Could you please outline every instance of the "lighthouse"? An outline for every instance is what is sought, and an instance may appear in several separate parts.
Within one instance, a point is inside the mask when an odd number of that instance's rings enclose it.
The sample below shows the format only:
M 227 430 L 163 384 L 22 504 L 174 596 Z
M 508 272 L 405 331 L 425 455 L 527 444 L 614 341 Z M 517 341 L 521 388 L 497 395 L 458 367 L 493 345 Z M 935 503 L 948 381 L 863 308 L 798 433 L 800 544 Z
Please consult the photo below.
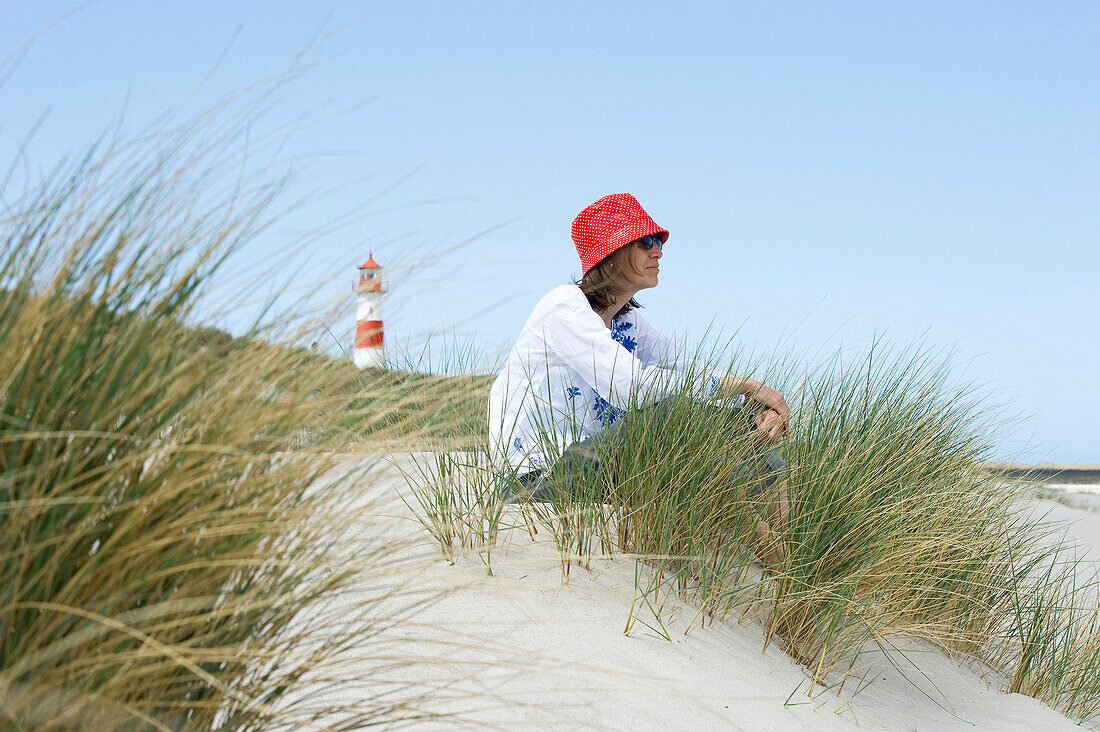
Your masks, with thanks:
M 380 368 L 384 367 L 383 340 L 381 267 L 374 261 L 372 252 L 367 261 L 359 266 L 360 278 L 354 289 L 357 295 L 357 317 L 355 343 L 353 358 L 354 365 L 360 369 L 371 367 Z

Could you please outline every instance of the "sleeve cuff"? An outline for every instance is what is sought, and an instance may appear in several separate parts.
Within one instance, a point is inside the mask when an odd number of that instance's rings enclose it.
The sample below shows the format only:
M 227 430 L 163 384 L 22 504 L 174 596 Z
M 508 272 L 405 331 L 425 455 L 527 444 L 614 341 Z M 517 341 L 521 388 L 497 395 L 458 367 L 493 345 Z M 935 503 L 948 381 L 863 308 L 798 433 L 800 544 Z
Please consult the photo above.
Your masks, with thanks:
M 701 398 L 701 401 L 710 401 L 716 396 L 721 386 L 721 382 L 719 378 L 714 376 L 710 376 L 707 386 Z

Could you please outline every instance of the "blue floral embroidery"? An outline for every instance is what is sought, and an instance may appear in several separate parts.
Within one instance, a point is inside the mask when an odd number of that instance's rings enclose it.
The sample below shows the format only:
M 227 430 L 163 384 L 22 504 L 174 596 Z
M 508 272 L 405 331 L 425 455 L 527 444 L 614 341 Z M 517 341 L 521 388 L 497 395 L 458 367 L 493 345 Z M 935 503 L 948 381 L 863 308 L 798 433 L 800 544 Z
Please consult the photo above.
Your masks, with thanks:
M 612 338 L 621 344 L 629 352 L 633 352 L 637 344 L 636 339 L 627 334 L 628 330 L 634 327 L 634 323 L 620 320 L 614 320 L 612 324 L 611 334 Z
M 702 400 L 704 401 L 708 401 L 714 397 L 718 392 L 721 386 L 721 382 L 717 377 L 711 376 L 706 393 Z M 745 396 L 741 395 L 741 399 L 743 400 Z
M 518 437 L 513 440 L 513 446 L 516 451 L 522 452 L 522 443 L 521 438 Z
M 593 394 L 594 400 L 592 408 L 597 421 L 603 423 L 605 427 L 614 423 L 621 415 L 623 410 L 613 407 L 608 401 L 604 399 L 593 389 Z
M 613 407 L 608 401 L 604 399 L 593 389 L 593 402 L 592 407 L 596 420 L 607 426 L 613 424 L 622 414 L 623 410 Z M 629 352 L 633 353 L 637 345 L 637 340 L 627 332 L 634 328 L 634 323 L 623 320 L 612 320 L 611 337 Z
M 581 390 L 577 387 L 571 387 L 565 390 L 566 395 L 570 400 L 581 395 Z

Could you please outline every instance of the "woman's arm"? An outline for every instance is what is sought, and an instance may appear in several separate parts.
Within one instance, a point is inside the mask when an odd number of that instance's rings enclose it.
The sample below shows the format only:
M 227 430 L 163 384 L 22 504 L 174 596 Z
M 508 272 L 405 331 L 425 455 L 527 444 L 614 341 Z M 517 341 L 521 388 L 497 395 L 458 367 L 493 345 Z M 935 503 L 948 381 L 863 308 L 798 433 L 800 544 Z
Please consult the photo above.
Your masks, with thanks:
M 657 328 L 653 326 L 639 313 L 635 312 L 631 313 L 637 332 L 637 348 L 635 352 L 644 365 L 655 365 L 665 368 L 687 371 L 695 371 L 699 370 L 693 359 L 687 357 L 675 344 L 672 340 L 664 336 Z
M 562 362 L 577 373 L 607 402 L 618 409 L 628 408 L 634 394 L 645 403 L 653 403 L 669 395 L 691 390 L 709 397 L 721 387 L 718 379 L 696 373 L 646 364 L 613 339 L 601 319 L 591 308 L 578 289 L 575 297 L 566 298 L 554 305 L 540 324 L 544 340 Z
M 747 399 L 759 403 L 766 409 L 775 411 L 776 415 L 764 415 L 761 421 L 770 441 L 786 432 L 789 421 L 789 409 L 781 393 L 747 377 L 722 377 L 718 396 L 723 399 L 742 395 Z M 699 371 L 694 361 L 684 356 L 674 343 L 646 321 L 640 314 L 633 313 L 638 333 L 638 344 L 636 352 L 644 364 L 653 364 L 684 371 Z
M 773 440 L 786 432 L 789 422 L 790 412 L 789 408 L 780 392 L 764 385 L 758 381 L 747 377 L 723 377 L 719 393 L 720 398 L 726 398 L 741 395 L 760 404 L 766 409 L 773 410 L 777 413 L 778 417 L 768 417 L 763 422 L 762 427 L 767 430 L 767 440 Z

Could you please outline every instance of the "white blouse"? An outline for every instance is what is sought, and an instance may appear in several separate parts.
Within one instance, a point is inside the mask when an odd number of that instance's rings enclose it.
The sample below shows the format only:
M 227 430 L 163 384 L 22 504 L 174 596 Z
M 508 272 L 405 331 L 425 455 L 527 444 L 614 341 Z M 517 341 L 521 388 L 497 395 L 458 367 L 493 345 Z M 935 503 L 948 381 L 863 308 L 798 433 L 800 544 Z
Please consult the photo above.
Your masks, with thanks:
M 682 355 L 675 346 L 635 311 L 614 319 L 610 331 L 577 285 L 560 285 L 541 298 L 520 333 L 504 367 L 491 386 L 488 411 L 490 443 L 495 457 L 506 461 L 520 474 L 549 466 L 568 445 L 594 435 L 615 421 L 627 407 L 656 403 L 669 394 L 695 393 L 699 398 L 710 399 L 718 392 L 720 380 Z

